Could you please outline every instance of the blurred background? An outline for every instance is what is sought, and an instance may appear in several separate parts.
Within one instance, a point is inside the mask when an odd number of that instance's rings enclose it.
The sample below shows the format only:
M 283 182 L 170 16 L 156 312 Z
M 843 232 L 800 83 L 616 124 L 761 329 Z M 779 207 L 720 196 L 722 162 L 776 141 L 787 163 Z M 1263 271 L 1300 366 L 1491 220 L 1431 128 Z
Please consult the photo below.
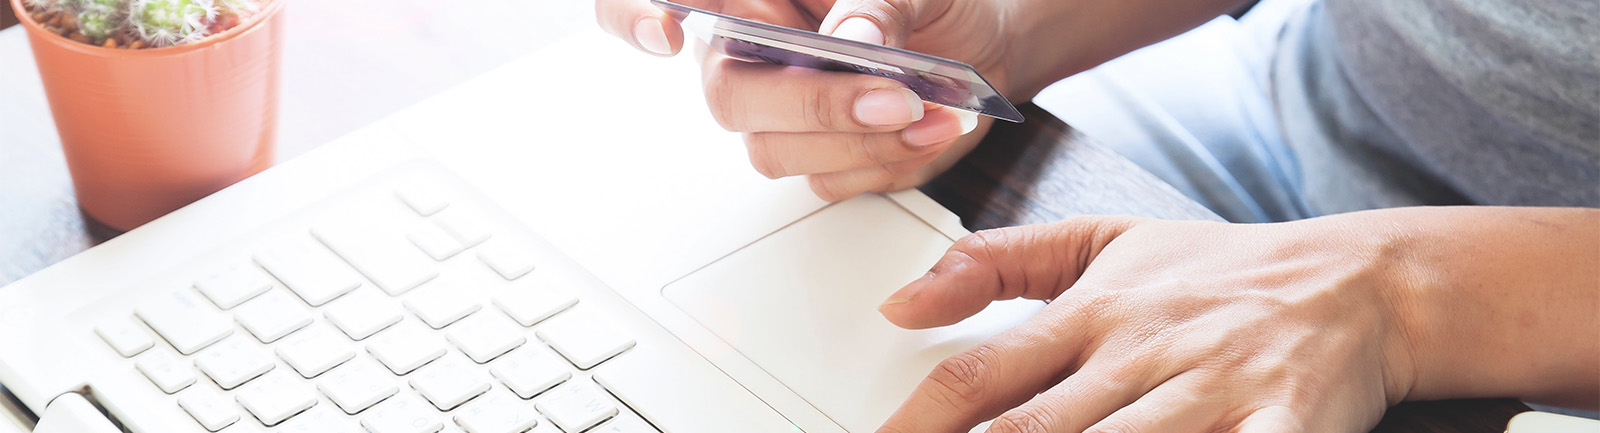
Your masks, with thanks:
M 469 2 L 434 0 L 286 0 L 287 26 L 276 160 L 286 160 L 578 31 L 593 26 L 593 2 L 565 0 L 488 0 Z M 0 60 L 0 131 L 0 224 L 0 251 L 30 251 L 30 257 L 0 262 L 0 286 L 9 283 L 106 239 L 113 234 L 86 229 L 72 194 L 67 168 L 27 39 L 8 2 L 0 2 Z M 551 67 L 582 67 L 564 59 Z M 319 95 L 315 102 L 296 95 Z M 334 100 L 339 107 L 325 107 Z

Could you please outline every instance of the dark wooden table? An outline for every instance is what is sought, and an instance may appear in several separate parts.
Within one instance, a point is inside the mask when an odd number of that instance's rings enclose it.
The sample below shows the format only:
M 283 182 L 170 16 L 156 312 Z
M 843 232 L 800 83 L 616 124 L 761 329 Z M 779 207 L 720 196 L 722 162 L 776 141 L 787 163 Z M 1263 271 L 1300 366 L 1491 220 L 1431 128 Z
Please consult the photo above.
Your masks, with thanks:
M 291 1 L 279 135 L 279 159 L 290 158 L 589 25 L 593 8 L 589 2 L 498 0 L 474 3 L 476 7 L 454 7 L 455 3 L 421 0 Z M 1029 122 L 1018 125 L 1001 122 L 975 152 L 921 190 L 960 215 L 970 230 L 1048 222 L 1079 214 L 1120 214 L 1172 219 L 1218 219 L 1214 214 L 1039 108 L 1027 104 L 1022 108 Z M 0 30 L 0 286 L 14 281 L 114 236 L 94 229 L 77 210 L 63 156 L 21 27 Z M 1509 417 L 1528 408 L 1510 399 L 1403 404 L 1389 411 L 1377 432 L 1502 432 Z

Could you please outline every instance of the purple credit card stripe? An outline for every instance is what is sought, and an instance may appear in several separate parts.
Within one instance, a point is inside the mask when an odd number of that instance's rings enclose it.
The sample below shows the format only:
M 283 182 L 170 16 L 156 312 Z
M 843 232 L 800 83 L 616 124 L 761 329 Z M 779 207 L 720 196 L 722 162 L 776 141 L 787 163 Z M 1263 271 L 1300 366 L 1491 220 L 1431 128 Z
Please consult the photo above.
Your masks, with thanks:
M 701 10 L 661 0 L 652 1 L 696 34 L 710 29 L 711 35 L 699 34 L 719 53 L 743 60 L 824 70 L 863 73 L 885 77 L 905 84 L 925 101 L 1015 122 L 1024 121 L 1019 111 L 971 66 L 960 62 L 896 48 L 862 43 L 815 33 L 757 22 Z

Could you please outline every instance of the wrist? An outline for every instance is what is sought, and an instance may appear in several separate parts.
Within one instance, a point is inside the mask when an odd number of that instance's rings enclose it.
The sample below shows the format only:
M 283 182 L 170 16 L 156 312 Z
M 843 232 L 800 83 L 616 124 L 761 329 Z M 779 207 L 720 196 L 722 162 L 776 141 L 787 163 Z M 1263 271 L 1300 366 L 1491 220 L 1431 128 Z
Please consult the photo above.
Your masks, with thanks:
M 1391 406 L 1405 400 L 1412 400 L 1424 364 L 1430 361 L 1426 358 L 1433 335 L 1436 311 L 1430 303 L 1439 286 L 1426 263 L 1413 253 L 1418 239 L 1404 227 L 1383 225 L 1379 222 L 1372 226 L 1383 227 L 1368 236 L 1371 246 L 1378 249 L 1387 261 L 1380 283 L 1373 286 L 1386 317 L 1385 338 L 1383 345 L 1383 365 L 1387 403 Z
M 1062 36 L 1060 30 L 1068 21 L 1069 0 L 1012 0 L 1000 2 L 1004 45 L 1009 51 L 1005 67 L 1009 80 L 1004 91 L 1007 97 L 1019 102 L 1030 100 L 1046 87 L 1076 72 L 1065 72 L 1074 68 L 1064 65 L 1075 57 L 1073 51 L 1053 42 Z M 1027 47 L 1050 47 L 1042 49 Z
M 1019 100 L 1028 100 L 1053 83 L 1135 50 L 1177 35 L 1239 7 L 1244 2 L 1240 0 L 1207 0 L 1187 1 L 1153 0 L 1091 1 L 1079 0 L 1014 0 L 1006 3 L 1012 29 L 1008 31 L 1010 42 L 1005 46 L 1028 51 L 1009 55 L 1008 66 L 1014 79 L 1007 96 Z
M 1383 352 L 1387 395 L 1391 404 L 1403 400 L 1431 400 L 1455 398 L 1515 397 L 1548 404 L 1593 404 L 1600 396 L 1600 320 L 1595 293 L 1600 284 L 1592 267 L 1600 258 L 1600 230 L 1593 229 L 1600 213 L 1591 210 L 1516 208 L 1407 208 L 1351 214 L 1360 225 L 1346 233 L 1364 233 L 1388 264 L 1378 285 L 1389 324 Z

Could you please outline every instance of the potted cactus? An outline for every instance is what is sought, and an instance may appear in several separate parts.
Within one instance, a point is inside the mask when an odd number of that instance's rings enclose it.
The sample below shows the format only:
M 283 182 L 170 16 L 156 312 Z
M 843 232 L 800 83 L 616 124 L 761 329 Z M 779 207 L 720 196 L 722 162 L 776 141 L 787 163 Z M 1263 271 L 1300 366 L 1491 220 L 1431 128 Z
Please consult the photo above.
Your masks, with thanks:
M 282 0 L 9 0 L 26 29 L 82 209 L 90 218 L 119 231 L 133 228 L 266 168 L 273 160 L 283 33 Z

